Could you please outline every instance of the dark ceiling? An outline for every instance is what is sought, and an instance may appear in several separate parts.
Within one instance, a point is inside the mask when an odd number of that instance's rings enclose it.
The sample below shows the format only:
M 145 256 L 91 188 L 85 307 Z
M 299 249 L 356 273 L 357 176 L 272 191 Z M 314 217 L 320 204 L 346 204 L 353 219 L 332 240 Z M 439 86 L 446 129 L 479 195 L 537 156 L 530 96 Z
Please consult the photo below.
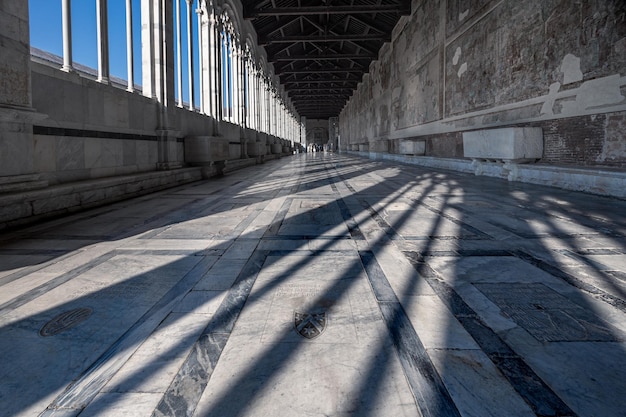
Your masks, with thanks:
M 300 116 L 312 119 L 324 119 L 338 116 L 365 73 L 369 70 L 370 62 L 378 58 L 378 53 L 383 44 L 391 40 L 391 32 L 401 16 L 410 14 L 410 0 L 264 0 L 260 1 L 242 0 L 245 18 L 251 20 L 258 35 L 259 44 L 265 48 L 268 57 Z

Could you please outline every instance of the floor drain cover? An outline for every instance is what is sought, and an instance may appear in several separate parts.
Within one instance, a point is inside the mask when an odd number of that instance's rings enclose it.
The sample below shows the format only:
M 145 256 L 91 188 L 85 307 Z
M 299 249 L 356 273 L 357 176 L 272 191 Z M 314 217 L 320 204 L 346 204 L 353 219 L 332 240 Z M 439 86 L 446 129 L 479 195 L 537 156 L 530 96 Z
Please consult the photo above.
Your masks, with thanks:
M 40 331 L 40 335 L 45 337 L 49 336 L 53 336 L 71 328 L 89 318 L 93 311 L 89 308 L 78 308 L 76 309 L 70 310 L 60 314 L 45 324 Z

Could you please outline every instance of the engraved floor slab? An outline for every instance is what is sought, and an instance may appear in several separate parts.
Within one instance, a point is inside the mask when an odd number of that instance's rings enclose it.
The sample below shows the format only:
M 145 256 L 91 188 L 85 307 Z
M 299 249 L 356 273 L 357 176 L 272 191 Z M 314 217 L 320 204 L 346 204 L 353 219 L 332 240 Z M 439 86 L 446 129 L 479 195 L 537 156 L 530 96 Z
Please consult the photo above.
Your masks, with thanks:
M 329 415 L 414 416 L 417 412 L 397 359 L 385 331 L 385 327 L 370 290 L 357 254 L 342 255 L 321 253 L 316 256 L 270 256 L 260 274 L 196 411 L 196 415 L 281 416 L 308 415 Z M 298 313 L 325 315 L 325 324 L 319 318 L 310 325 L 320 334 L 312 338 L 304 337 L 299 330 Z
M 567 342 L 580 341 L 616 341 L 616 330 L 589 311 L 575 304 L 563 296 L 541 284 L 476 284 L 475 286 L 497 305 L 499 306 L 503 313 L 517 323 L 540 341 L 547 342 L 563 341 Z

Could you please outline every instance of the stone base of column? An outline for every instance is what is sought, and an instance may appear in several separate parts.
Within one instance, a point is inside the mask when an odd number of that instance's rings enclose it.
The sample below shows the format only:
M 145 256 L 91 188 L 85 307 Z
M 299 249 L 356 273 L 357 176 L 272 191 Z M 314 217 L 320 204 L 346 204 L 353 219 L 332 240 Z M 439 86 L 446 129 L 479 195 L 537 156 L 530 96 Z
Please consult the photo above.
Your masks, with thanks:
M 180 132 L 168 129 L 160 129 L 156 131 L 158 138 L 158 155 L 157 170 L 169 170 L 182 168 L 183 164 L 182 159 L 179 154 L 177 138 L 179 137 Z
M 156 165 L 157 170 L 168 170 L 179 169 L 183 167 L 183 164 L 180 162 L 158 162 Z

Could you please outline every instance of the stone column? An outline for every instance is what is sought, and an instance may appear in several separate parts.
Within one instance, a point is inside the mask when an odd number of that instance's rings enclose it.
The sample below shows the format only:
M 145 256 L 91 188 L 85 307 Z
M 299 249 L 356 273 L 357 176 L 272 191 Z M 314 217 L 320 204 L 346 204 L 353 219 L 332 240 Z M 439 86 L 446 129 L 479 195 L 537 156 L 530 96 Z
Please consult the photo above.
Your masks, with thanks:
M 181 11 L 180 2 L 183 0 L 174 0 L 176 5 L 176 38 L 177 52 L 176 56 L 177 64 L 177 80 L 178 102 L 178 107 L 183 107 L 183 97 L 182 90 L 183 86 L 182 79 L 182 46 L 181 23 Z
M 258 105 L 259 117 L 259 131 L 267 133 L 265 126 L 265 81 L 263 78 L 263 74 L 259 74 L 259 101 Z
M 69 72 L 73 71 L 72 43 L 71 24 L 71 0 L 62 0 L 62 26 L 63 48 L 63 65 L 62 70 Z
M 264 103 L 264 109 L 263 113 L 265 121 L 264 123 L 267 135 L 272 135 L 271 128 L 271 120 L 270 118 L 271 110 L 270 106 L 271 102 L 271 92 L 268 80 L 265 80 L 265 91 L 263 103 Z
M 98 56 L 98 76 L 97 81 L 106 84 L 110 84 L 109 50 L 108 41 L 108 15 L 107 0 L 96 0 L 97 30 Z
M 300 121 L 300 143 L 306 148 L 308 144 L 306 141 L 306 118 L 305 116 L 301 116 Z
M 223 46 L 222 37 L 222 29 L 221 22 L 218 21 L 214 13 L 213 12 L 214 24 L 215 22 L 214 33 L 214 41 L 216 46 L 215 51 L 215 70 L 214 74 L 215 78 L 213 79 L 214 83 L 213 87 L 215 88 L 215 108 L 216 112 L 215 117 L 218 120 L 224 120 L 223 109 L 223 96 L 224 92 L 222 90 L 222 50 Z
M 247 96 L 248 92 L 247 80 L 248 80 L 247 74 L 248 70 L 247 59 L 244 50 L 242 50 L 241 57 L 241 76 L 240 74 L 241 81 L 241 99 L 239 108 L 240 108 L 239 112 L 241 116 L 241 125 L 244 127 L 248 127 L 248 121 L 246 117 Z
M 232 94 L 232 107 L 233 123 L 238 124 L 240 123 L 239 111 L 240 89 L 239 67 L 240 57 L 238 43 L 236 39 L 232 48 L 231 71 L 231 77 L 233 81 Z
M 223 31 L 223 27 L 220 22 L 217 39 L 219 46 L 217 53 L 217 74 L 218 100 L 219 120 L 228 120 L 228 115 L 225 111 L 224 103 L 227 103 L 228 93 L 227 83 L 225 77 L 225 72 L 227 69 L 227 62 L 223 59 L 229 55 L 227 37 Z
M 194 74 L 193 63 L 193 47 L 192 24 L 192 4 L 193 0 L 186 0 L 187 6 L 187 43 L 188 65 L 188 75 L 189 97 L 189 110 L 194 111 L 194 79 L 193 72 Z
M 34 170 L 33 155 L 34 142 L 33 137 L 33 121 L 46 117 L 35 112 L 32 105 L 29 30 L 28 1 L 0 1 L 0 56 L 11 58 L 0 59 L 0 177 L 5 177 L 32 174 Z M 22 182 L 19 177 L 9 182 Z
M 257 71 L 252 62 L 251 61 L 250 82 L 250 93 L 249 97 L 250 107 L 248 113 L 249 117 L 249 121 L 253 129 L 259 130 L 257 117 L 258 113 L 257 102 L 258 99 L 257 94 Z
M 272 135 L 277 137 L 278 135 L 278 126 L 277 119 L 278 113 L 277 109 L 278 105 L 277 95 L 275 91 L 272 92 L 271 101 L 271 117 L 270 115 L 271 121 L 271 133 Z
M 154 99 L 157 104 L 156 108 L 158 124 L 155 129 L 158 140 L 158 158 L 157 169 L 172 169 L 181 167 L 181 159 L 177 151 L 177 137 L 181 134 L 176 130 L 177 125 L 176 114 L 170 107 L 175 105 L 174 88 L 173 3 L 169 0 L 142 0 L 142 58 L 143 94 Z
M 127 91 L 134 92 L 134 52 L 133 41 L 132 8 L 132 0 L 126 0 L 126 23 L 127 45 L 127 74 L 128 82 Z
M 203 16 L 204 12 L 199 3 L 197 10 L 195 10 L 197 14 L 198 35 L 199 65 L 199 98 L 198 96 L 199 103 L 199 107 L 200 113 L 205 114 L 204 91 L 205 66 L 204 59 L 205 52 L 203 46 L 204 46 L 203 37 Z
M 230 121 L 230 113 L 229 106 L 231 101 L 230 92 L 230 80 L 228 76 L 229 72 L 229 65 L 231 54 L 229 35 L 222 27 L 220 34 L 220 51 L 219 56 L 220 60 L 219 71 L 220 99 L 220 106 L 222 110 L 221 119 L 226 121 Z
M 207 33 L 205 39 L 207 39 L 207 52 L 205 60 L 207 64 L 206 70 L 207 72 L 207 81 L 209 113 L 214 119 L 219 119 L 219 84 L 218 57 L 220 49 L 218 42 L 219 36 L 215 13 L 212 9 L 207 11 L 207 16 L 205 29 Z

